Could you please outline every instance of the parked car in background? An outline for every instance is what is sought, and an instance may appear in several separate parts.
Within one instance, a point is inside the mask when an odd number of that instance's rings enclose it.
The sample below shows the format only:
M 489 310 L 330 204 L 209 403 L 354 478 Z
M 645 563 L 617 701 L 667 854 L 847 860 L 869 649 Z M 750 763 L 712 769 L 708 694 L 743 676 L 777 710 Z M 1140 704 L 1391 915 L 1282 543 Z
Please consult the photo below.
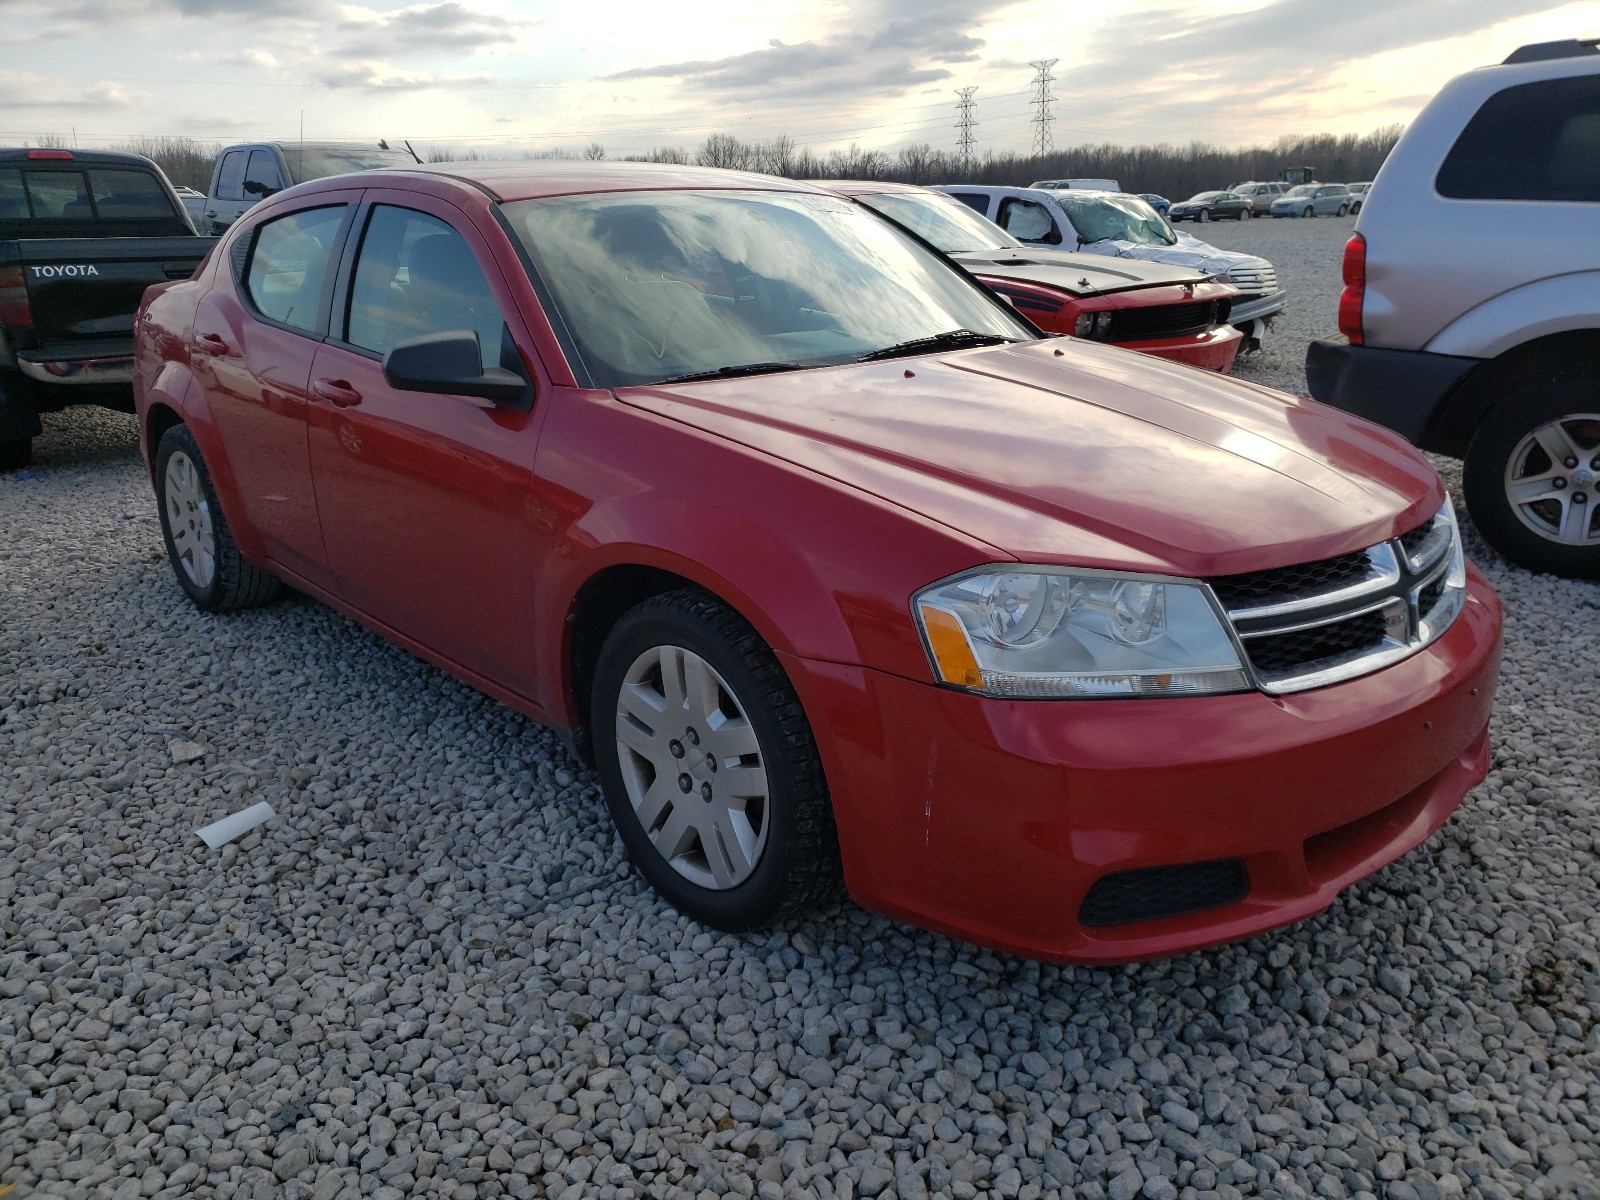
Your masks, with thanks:
M 1338 321 L 1343 338 L 1313 342 L 1306 359 L 1307 381 L 1317 399 L 1387 425 L 1425 449 L 1462 458 L 1465 496 L 1475 525 L 1500 555 L 1531 569 L 1582 578 L 1600 578 L 1600 56 L 1593 42 L 1568 41 L 1524 47 L 1498 66 L 1469 72 L 1449 82 L 1409 126 L 1368 191 L 1346 252 Z
M 218 157 L 206 199 L 204 233 L 221 234 L 242 214 L 261 200 L 297 183 L 352 172 L 413 165 L 416 160 L 409 151 L 392 149 L 383 143 L 307 141 L 283 141 L 238 144 L 226 147 Z
M 1351 200 L 1347 186 L 1340 184 L 1312 183 L 1295 186 L 1270 205 L 1272 217 L 1346 216 L 1350 210 Z
M 214 243 L 198 236 L 165 174 L 149 159 L 133 154 L 60 149 L 0 148 L 0 470 L 14 469 L 30 461 L 32 439 L 41 432 L 40 414 L 83 403 L 132 412 L 133 316 L 148 284 L 188 277 Z
M 1050 190 L 1093 190 L 1117 192 L 1122 191 L 1117 180 L 1106 178 L 1069 178 L 1044 180 L 1034 182 L 1029 186 Z
M 1350 207 L 1351 213 L 1360 213 L 1365 197 L 1371 186 L 1370 182 L 1349 183 L 1348 188 L 1351 196 Z
M 456 164 L 316 181 L 268 200 L 236 224 L 196 279 L 151 289 L 139 316 L 139 426 L 172 570 L 187 602 L 214 612 L 263 602 L 284 579 L 566 736 L 593 761 L 625 849 L 657 892 L 695 920 L 733 931 L 784 921 L 848 889 L 869 907 L 1016 954 L 1113 962 L 1234 940 L 1325 909 L 1344 888 L 1428 838 L 1486 773 L 1501 620 L 1494 592 L 1467 562 L 1444 487 L 1422 456 L 1382 430 L 1297 398 L 1079 339 L 1045 338 L 958 266 L 854 202 L 801 182 L 677 165 L 578 161 Z
M 1027 246 L 949 195 L 906 184 L 840 180 L 817 184 L 852 197 L 949 256 L 1045 331 L 1081 337 L 1223 373 L 1231 370 L 1243 336 L 1227 320 L 1238 290 L 1195 269 Z
M 1248 181 L 1229 187 L 1229 191 L 1244 197 L 1250 203 L 1252 215 L 1264 215 L 1270 212 L 1273 201 L 1285 194 L 1288 186 L 1281 182 Z
M 1159 262 L 1202 270 L 1238 288 L 1241 294 L 1232 309 L 1230 321 L 1245 334 L 1247 347 L 1258 343 L 1267 323 L 1287 306 L 1287 296 L 1279 286 L 1274 266 L 1262 257 L 1219 249 L 1174 229 L 1138 197 L 1122 193 L 1038 189 L 960 184 L 935 188 L 953 196 L 1030 245 Z
M 1139 198 L 1149 205 L 1157 213 L 1165 215 L 1170 208 L 1171 202 L 1165 197 L 1155 194 L 1139 194 Z
M 1227 219 L 1242 220 L 1252 215 L 1250 202 L 1242 196 L 1227 191 L 1210 191 L 1197 194 L 1184 201 L 1173 203 L 1166 215 L 1170 222 L 1189 220 L 1203 223 L 1216 219 Z
M 205 199 L 205 194 L 197 189 L 184 185 L 174 185 L 174 190 L 190 219 L 198 229 L 204 219 Z

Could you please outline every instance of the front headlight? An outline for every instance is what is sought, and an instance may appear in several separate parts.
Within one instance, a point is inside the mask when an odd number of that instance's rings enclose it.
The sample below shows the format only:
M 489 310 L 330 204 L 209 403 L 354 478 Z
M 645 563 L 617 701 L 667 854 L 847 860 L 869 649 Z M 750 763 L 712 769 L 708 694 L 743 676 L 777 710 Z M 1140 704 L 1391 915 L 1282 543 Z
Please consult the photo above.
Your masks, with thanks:
M 991 696 L 1044 699 L 1194 695 L 1246 690 L 1251 686 L 1234 643 L 1206 584 L 1164 577 L 1040 566 L 996 566 L 980 568 L 921 590 L 913 599 L 913 610 L 936 678 L 946 684 Z

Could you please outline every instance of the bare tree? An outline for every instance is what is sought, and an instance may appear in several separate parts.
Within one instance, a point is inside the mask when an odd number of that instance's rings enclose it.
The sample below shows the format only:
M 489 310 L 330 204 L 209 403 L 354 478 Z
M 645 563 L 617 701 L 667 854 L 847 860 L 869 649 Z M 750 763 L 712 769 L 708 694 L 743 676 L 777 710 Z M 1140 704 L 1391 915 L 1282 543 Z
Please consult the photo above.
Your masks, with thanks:
M 605 147 L 600 142 L 591 142 L 584 149 L 582 153 L 582 157 L 587 160 L 596 161 L 604 159 L 606 155 Z
M 750 166 L 751 152 L 750 147 L 731 135 L 718 133 L 707 137 L 697 152 L 696 161 L 697 165 L 737 169 L 746 169 Z

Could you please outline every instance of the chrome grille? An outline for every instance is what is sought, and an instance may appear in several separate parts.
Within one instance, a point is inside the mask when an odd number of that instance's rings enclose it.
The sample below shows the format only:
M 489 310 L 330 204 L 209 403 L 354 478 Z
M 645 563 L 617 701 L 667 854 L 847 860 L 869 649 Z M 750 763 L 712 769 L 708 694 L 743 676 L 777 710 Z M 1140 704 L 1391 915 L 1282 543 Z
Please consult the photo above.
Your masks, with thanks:
M 1275 293 L 1278 289 L 1278 282 L 1275 269 L 1270 263 L 1264 263 L 1260 266 L 1248 266 L 1229 269 L 1228 275 L 1241 292 L 1248 295 Z
M 1299 691 L 1366 674 L 1414 653 L 1442 633 L 1460 610 L 1465 586 L 1451 585 L 1451 571 L 1459 553 L 1459 536 L 1447 506 L 1438 516 L 1399 537 L 1363 550 L 1311 563 L 1216 578 L 1209 581 L 1228 616 L 1258 687 L 1273 694 Z

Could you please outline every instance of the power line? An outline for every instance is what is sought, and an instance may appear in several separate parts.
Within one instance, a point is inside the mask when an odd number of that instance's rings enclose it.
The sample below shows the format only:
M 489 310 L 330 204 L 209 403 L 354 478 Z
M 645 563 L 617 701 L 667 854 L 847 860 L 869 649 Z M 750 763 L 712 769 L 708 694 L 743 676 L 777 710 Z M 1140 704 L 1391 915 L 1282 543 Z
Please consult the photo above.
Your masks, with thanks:
M 1042 158 L 1053 150 L 1051 126 L 1052 114 L 1051 107 L 1056 101 L 1050 90 L 1050 84 L 1054 78 L 1050 70 L 1060 59 L 1052 59 L 1034 61 L 1028 64 L 1037 70 L 1035 81 L 1036 94 L 1032 103 L 1036 111 L 1035 118 L 1034 150 L 1036 157 Z

